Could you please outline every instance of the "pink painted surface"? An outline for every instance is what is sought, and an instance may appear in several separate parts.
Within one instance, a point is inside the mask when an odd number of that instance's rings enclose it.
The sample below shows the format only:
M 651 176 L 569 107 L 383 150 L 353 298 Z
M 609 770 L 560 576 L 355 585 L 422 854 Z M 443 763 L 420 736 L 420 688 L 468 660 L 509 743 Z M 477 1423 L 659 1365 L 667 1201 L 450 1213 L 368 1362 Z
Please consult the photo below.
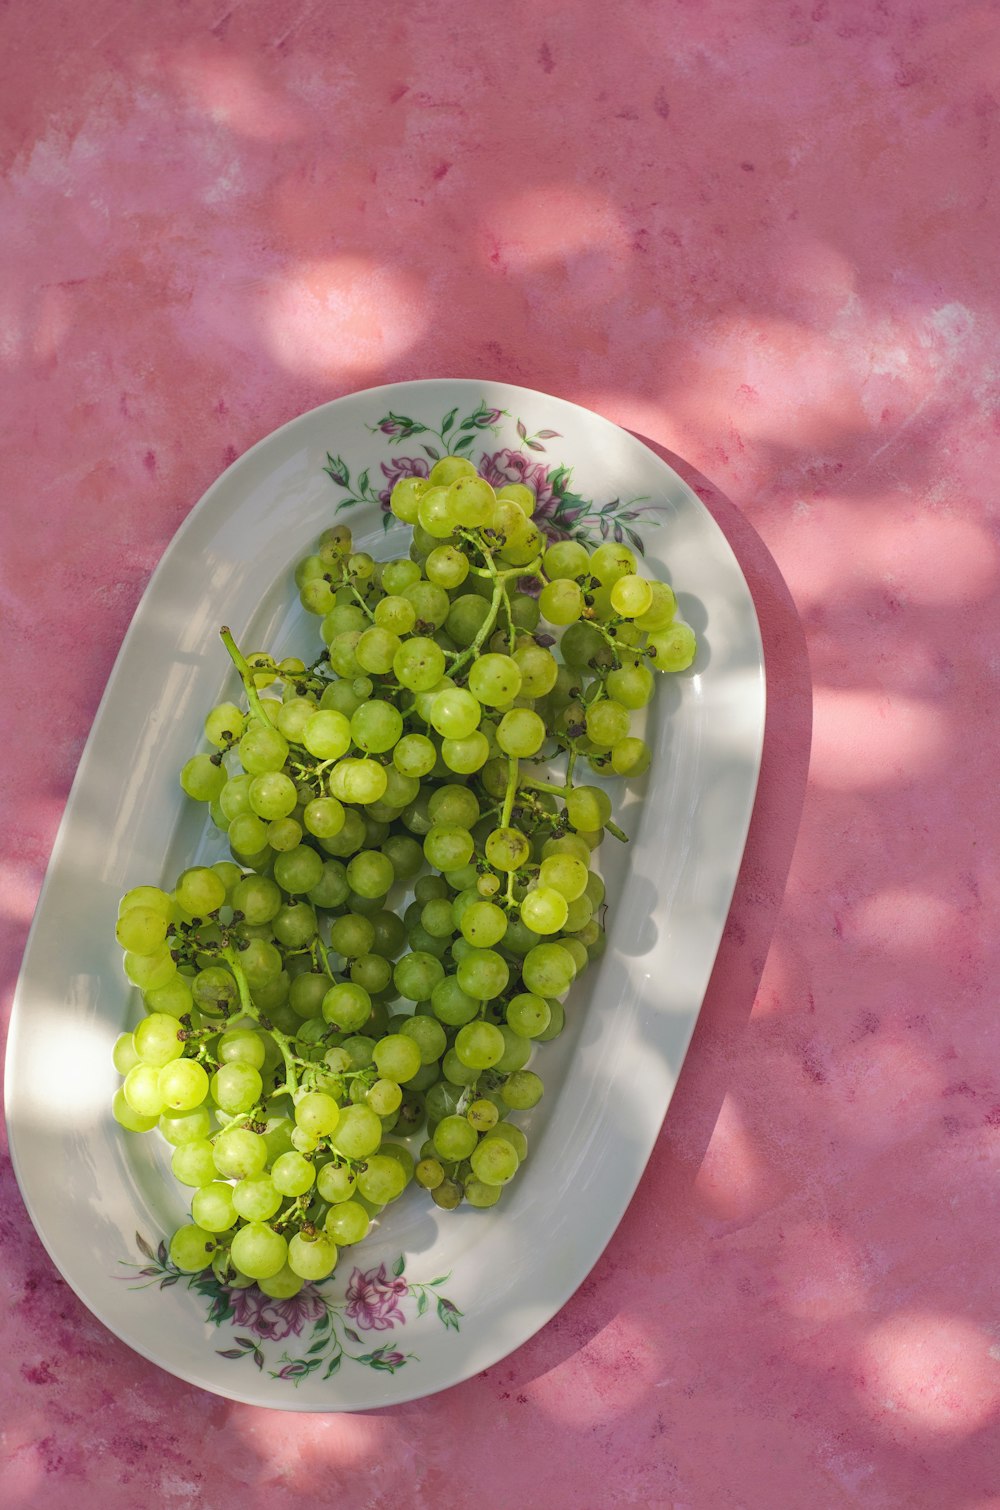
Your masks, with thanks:
M 1000 1140 L 1000 1034 L 996 1004 L 1000 829 L 995 771 L 1000 638 L 996 480 L 1000 470 L 995 176 L 1000 115 L 1000 21 L 982 0 L 661 0 L 497 5 L 129 0 L 10 0 L 0 21 L 4 252 L 0 309 L 4 500 L 0 514 L 0 600 L 8 667 L 0 797 L 0 986 L 5 1014 L 58 819 L 101 691 L 144 583 L 181 518 L 228 461 L 293 414 L 351 389 L 397 378 L 458 374 L 513 380 L 587 404 L 676 454 L 732 538 L 760 605 L 772 701 L 759 807 L 714 982 L 660 1142 L 627 1217 L 594 1274 L 550 1326 L 504 1363 L 444 1395 L 373 1416 L 295 1417 L 229 1404 L 180 1384 L 129 1352 L 90 1317 L 48 1263 L 5 1166 L 0 1226 L 1 1491 L 8 1510 L 158 1507 L 487 1506 L 982 1510 L 1000 1505 L 1000 1312 L 995 1271 Z

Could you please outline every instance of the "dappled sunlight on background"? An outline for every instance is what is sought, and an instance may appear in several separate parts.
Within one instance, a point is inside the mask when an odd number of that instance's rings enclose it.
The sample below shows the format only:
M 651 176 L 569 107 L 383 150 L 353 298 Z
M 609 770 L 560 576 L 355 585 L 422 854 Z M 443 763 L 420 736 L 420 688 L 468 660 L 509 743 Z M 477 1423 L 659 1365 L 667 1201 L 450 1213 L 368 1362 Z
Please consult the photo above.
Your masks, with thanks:
M 355 387 L 447 373 L 533 385 L 595 408 L 667 453 L 719 521 L 754 591 L 768 655 L 769 726 L 755 822 L 715 974 L 661 1139 L 620 1230 L 578 1296 L 518 1353 L 447 1394 L 372 1416 L 299 1417 L 236 1406 L 177 1384 L 112 1340 L 59 1281 L 26 1223 L 6 1165 L 0 1241 L 9 1383 L 3 1485 L 14 1510 L 69 1504 L 98 1484 L 104 1510 L 201 1502 L 290 1510 L 321 1492 L 358 1507 L 625 1503 L 761 1510 L 995 1510 L 1000 1364 L 993 1275 L 1000 1098 L 995 997 L 1000 881 L 994 733 L 1000 692 L 999 547 L 994 503 L 1000 460 L 995 163 L 1000 44 L 990 6 L 699 6 L 629 0 L 612 14 L 561 6 L 328 8 L 309 1 L 227 7 L 94 4 L 9 16 L 0 359 L 9 436 L 0 601 L 15 660 L 6 695 L 13 775 L 0 786 L 2 986 L 5 1003 L 82 741 L 139 594 L 180 520 L 223 468 L 282 421 Z M 119 816 L 143 794 L 135 772 Z
M 949 756 L 950 736 L 938 709 L 931 701 L 893 693 L 860 691 L 817 687 L 814 698 L 814 733 L 809 778 L 818 785 L 834 791 L 867 791 L 894 786 L 902 779 L 914 779 L 939 771 Z
M 879 1424 L 888 1435 L 906 1435 L 910 1429 L 932 1437 L 962 1435 L 988 1423 L 1000 1406 L 1000 1368 L 988 1334 L 959 1315 L 906 1308 L 872 1325 L 859 1351 L 858 1364 L 864 1372 L 860 1387 L 866 1397 L 883 1412 Z
M 428 320 L 425 291 L 414 277 L 361 256 L 345 256 L 302 264 L 288 270 L 262 293 L 259 326 L 265 348 L 276 362 L 294 372 L 321 378 L 333 372 L 341 374 L 354 373 L 367 380 L 384 371 L 386 365 L 405 355 L 424 333 Z

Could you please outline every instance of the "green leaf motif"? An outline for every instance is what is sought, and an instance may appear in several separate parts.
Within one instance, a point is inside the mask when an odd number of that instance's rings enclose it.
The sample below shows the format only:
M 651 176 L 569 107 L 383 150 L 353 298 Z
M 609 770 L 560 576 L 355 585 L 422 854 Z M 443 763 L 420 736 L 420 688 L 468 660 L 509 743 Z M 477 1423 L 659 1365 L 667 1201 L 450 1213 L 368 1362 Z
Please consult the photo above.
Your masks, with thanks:
M 457 413 L 457 406 L 447 414 L 442 423 L 440 433 L 443 438 L 452 427 Z
M 418 1300 L 417 1313 L 418 1317 L 424 1314 L 428 1307 L 428 1299 L 425 1291 L 421 1290 Z
M 347 488 L 350 484 L 350 470 L 343 458 L 339 456 L 334 457 L 327 452 L 326 464 L 322 469 L 337 485 Z
M 405 1266 L 405 1257 L 401 1255 L 393 1265 L 393 1272 L 397 1277 L 403 1274 Z
M 343 1355 L 338 1353 L 335 1357 L 332 1358 L 323 1376 L 324 1380 L 329 1379 L 332 1375 L 338 1371 L 341 1365 Z

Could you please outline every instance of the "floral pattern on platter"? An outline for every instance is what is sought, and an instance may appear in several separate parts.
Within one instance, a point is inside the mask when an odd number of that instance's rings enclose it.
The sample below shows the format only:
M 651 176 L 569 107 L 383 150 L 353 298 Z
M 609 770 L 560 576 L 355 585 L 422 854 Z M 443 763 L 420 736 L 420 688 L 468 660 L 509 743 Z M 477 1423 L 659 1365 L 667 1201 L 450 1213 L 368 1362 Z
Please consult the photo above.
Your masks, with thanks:
M 373 478 L 371 466 L 352 476 L 351 468 L 343 456 L 327 453 L 324 471 L 347 495 L 337 504 L 337 512 L 368 502 L 382 509 L 384 529 L 398 523 L 388 508 L 392 488 L 399 479 L 408 476 L 427 477 L 434 462 L 447 455 L 472 458 L 482 475 L 497 489 L 514 482 L 528 485 L 537 496 L 533 519 L 550 541 L 572 538 L 591 546 L 607 539 L 628 544 L 642 554 L 645 547 L 636 525 L 658 507 L 647 498 L 613 499 L 600 505 L 573 490 L 573 468 L 550 462 L 545 441 L 561 439 L 560 433 L 546 427 L 530 434 L 520 417 L 514 422 L 518 444 L 484 450 L 486 434 L 499 438 L 502 420 L 511 418 L 507 411 L 490 407 L 482 399 L 476 409 L 459 418 L 457 407 L 451 409 L 436 428 L 410 416 L 390 411 L 367 428 L 374 434 L 386 437 L 390 446 L 412 441 L 414 454 L 397 454 L 380 463 L 380 475 Z
M 171 1262 L 164 1241 L 155 1248 L 137 1231 L 135 1241 L 145 1263 L 126 1262 L 135 1271 L 130 1288 L 167 1288 L 181 1281 L 207 1303 L 207 1320 L 217 1327 L 229 1322 L 235 1333 L 233 1346 L 216 1350 L 218 1356 L 230 1360 L 251 1357 L 257 1369 L 296 1385 L 322 1368 L 322 1380 L 329 1379 L 347 1361 L 392 1374 L 419 1357 L 384 1342 L 369 1351 L 353 1352 L 350 1345 L 366 1348 L 361 1332 L 386 1333 L 428 1312 L 433 1301 L 438 1319 L 446 1329 L 458 1332 L 463 1312 L 439 1290 L 451 1275 L 446 1274 L 424 1283 L 405 1276 L 405 1258 L 400 1255 L 388 1270 L 384 1262 L 368 1270 L 353 1268 L 343 1302 L 334 1302 L 315 1284 L 307 1283 L 292 1297 L 278 1300 L 264 1294 L 255 1283 L 242 1289 L 224 1284 L 209 1271 L 187 1274 Z M 275 1360 L 267 1357 L 264 1346 L 284 1342 L 288 1345 Z M 415 1303 L 415 1310 L 409 1319 L 404 1308 Z

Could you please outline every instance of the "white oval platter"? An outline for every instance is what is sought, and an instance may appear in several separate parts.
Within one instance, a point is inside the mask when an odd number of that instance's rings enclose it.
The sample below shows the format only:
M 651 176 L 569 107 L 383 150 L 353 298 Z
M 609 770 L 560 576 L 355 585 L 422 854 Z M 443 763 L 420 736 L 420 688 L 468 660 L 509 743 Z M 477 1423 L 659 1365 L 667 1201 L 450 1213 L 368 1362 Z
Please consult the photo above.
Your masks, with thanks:
M 724 535 L 689 487 L 643 444 L 605 419 L 555 397 L 495 382 L 434 379 L 367 390 L 326 404 L 281 427 L 232 465 L 189 514 L 154 573 L 125 639 L 78 768 L 31 930 L 14 1003 L 4 1085 L 14 1168 L 30 1215 L 54 1263 L 85 1304 L 119 1339 L 176 1376 L 222 1396 L 267 1407 L 317 1411 L 356 1410 L 400 1403 L 455 1384 L 499 1360 L 542 1328 L 583 1281 L 613 1234 L 638 1184 L 664 1118 L 707 986 L 733 894 L 757 786 L 766 695 L 761 639 L 750 591 Z M 314 658 L 317 626 L 297 605 L 291 570 L 333 518 L 351 523 L 357 546 L 381 557 L 405 553 L 406 535 L 384 510 L 391 479 L 448 452 L 469 456 L 498 483 L 524 479 L 538 491 L 540 520 L 550 532 L 642 542 L 648 572 L 671 582 L 701 644 L 690 672 L 660 680 L 646 735 L 655 750 L 652 773 L 625 796 L 616 818 L 632 837 L 628 847 L 607 838 L 598 857 L 610 894 L 608 951 L 570 993 L 566 1032 L 536 1054 L 547 1095 L 522 1122 L 532 1143 L 526 1167 L 493 1210 L 441 1212 L 419 1191 L 407 1191 L 361 1248 L 345 1251 L 335 1278 L 281 1303 L 172 1270 L 161 1242 L 188 1215 L 184 1190 L 171 1177 L 162 1139 L 123 1133 L 109 1112 L 118 1079 L 110 1058 L 115 1037 L 139 1018 L 112 933 L 119 896 L 134 884 L 171 881 L 196 856 L 223 858 L 222 842 L 178 789 L 177 770 L 201 744 L 203 713 L 238 687 L 216 633 L 227 622 L 243 646 Z

